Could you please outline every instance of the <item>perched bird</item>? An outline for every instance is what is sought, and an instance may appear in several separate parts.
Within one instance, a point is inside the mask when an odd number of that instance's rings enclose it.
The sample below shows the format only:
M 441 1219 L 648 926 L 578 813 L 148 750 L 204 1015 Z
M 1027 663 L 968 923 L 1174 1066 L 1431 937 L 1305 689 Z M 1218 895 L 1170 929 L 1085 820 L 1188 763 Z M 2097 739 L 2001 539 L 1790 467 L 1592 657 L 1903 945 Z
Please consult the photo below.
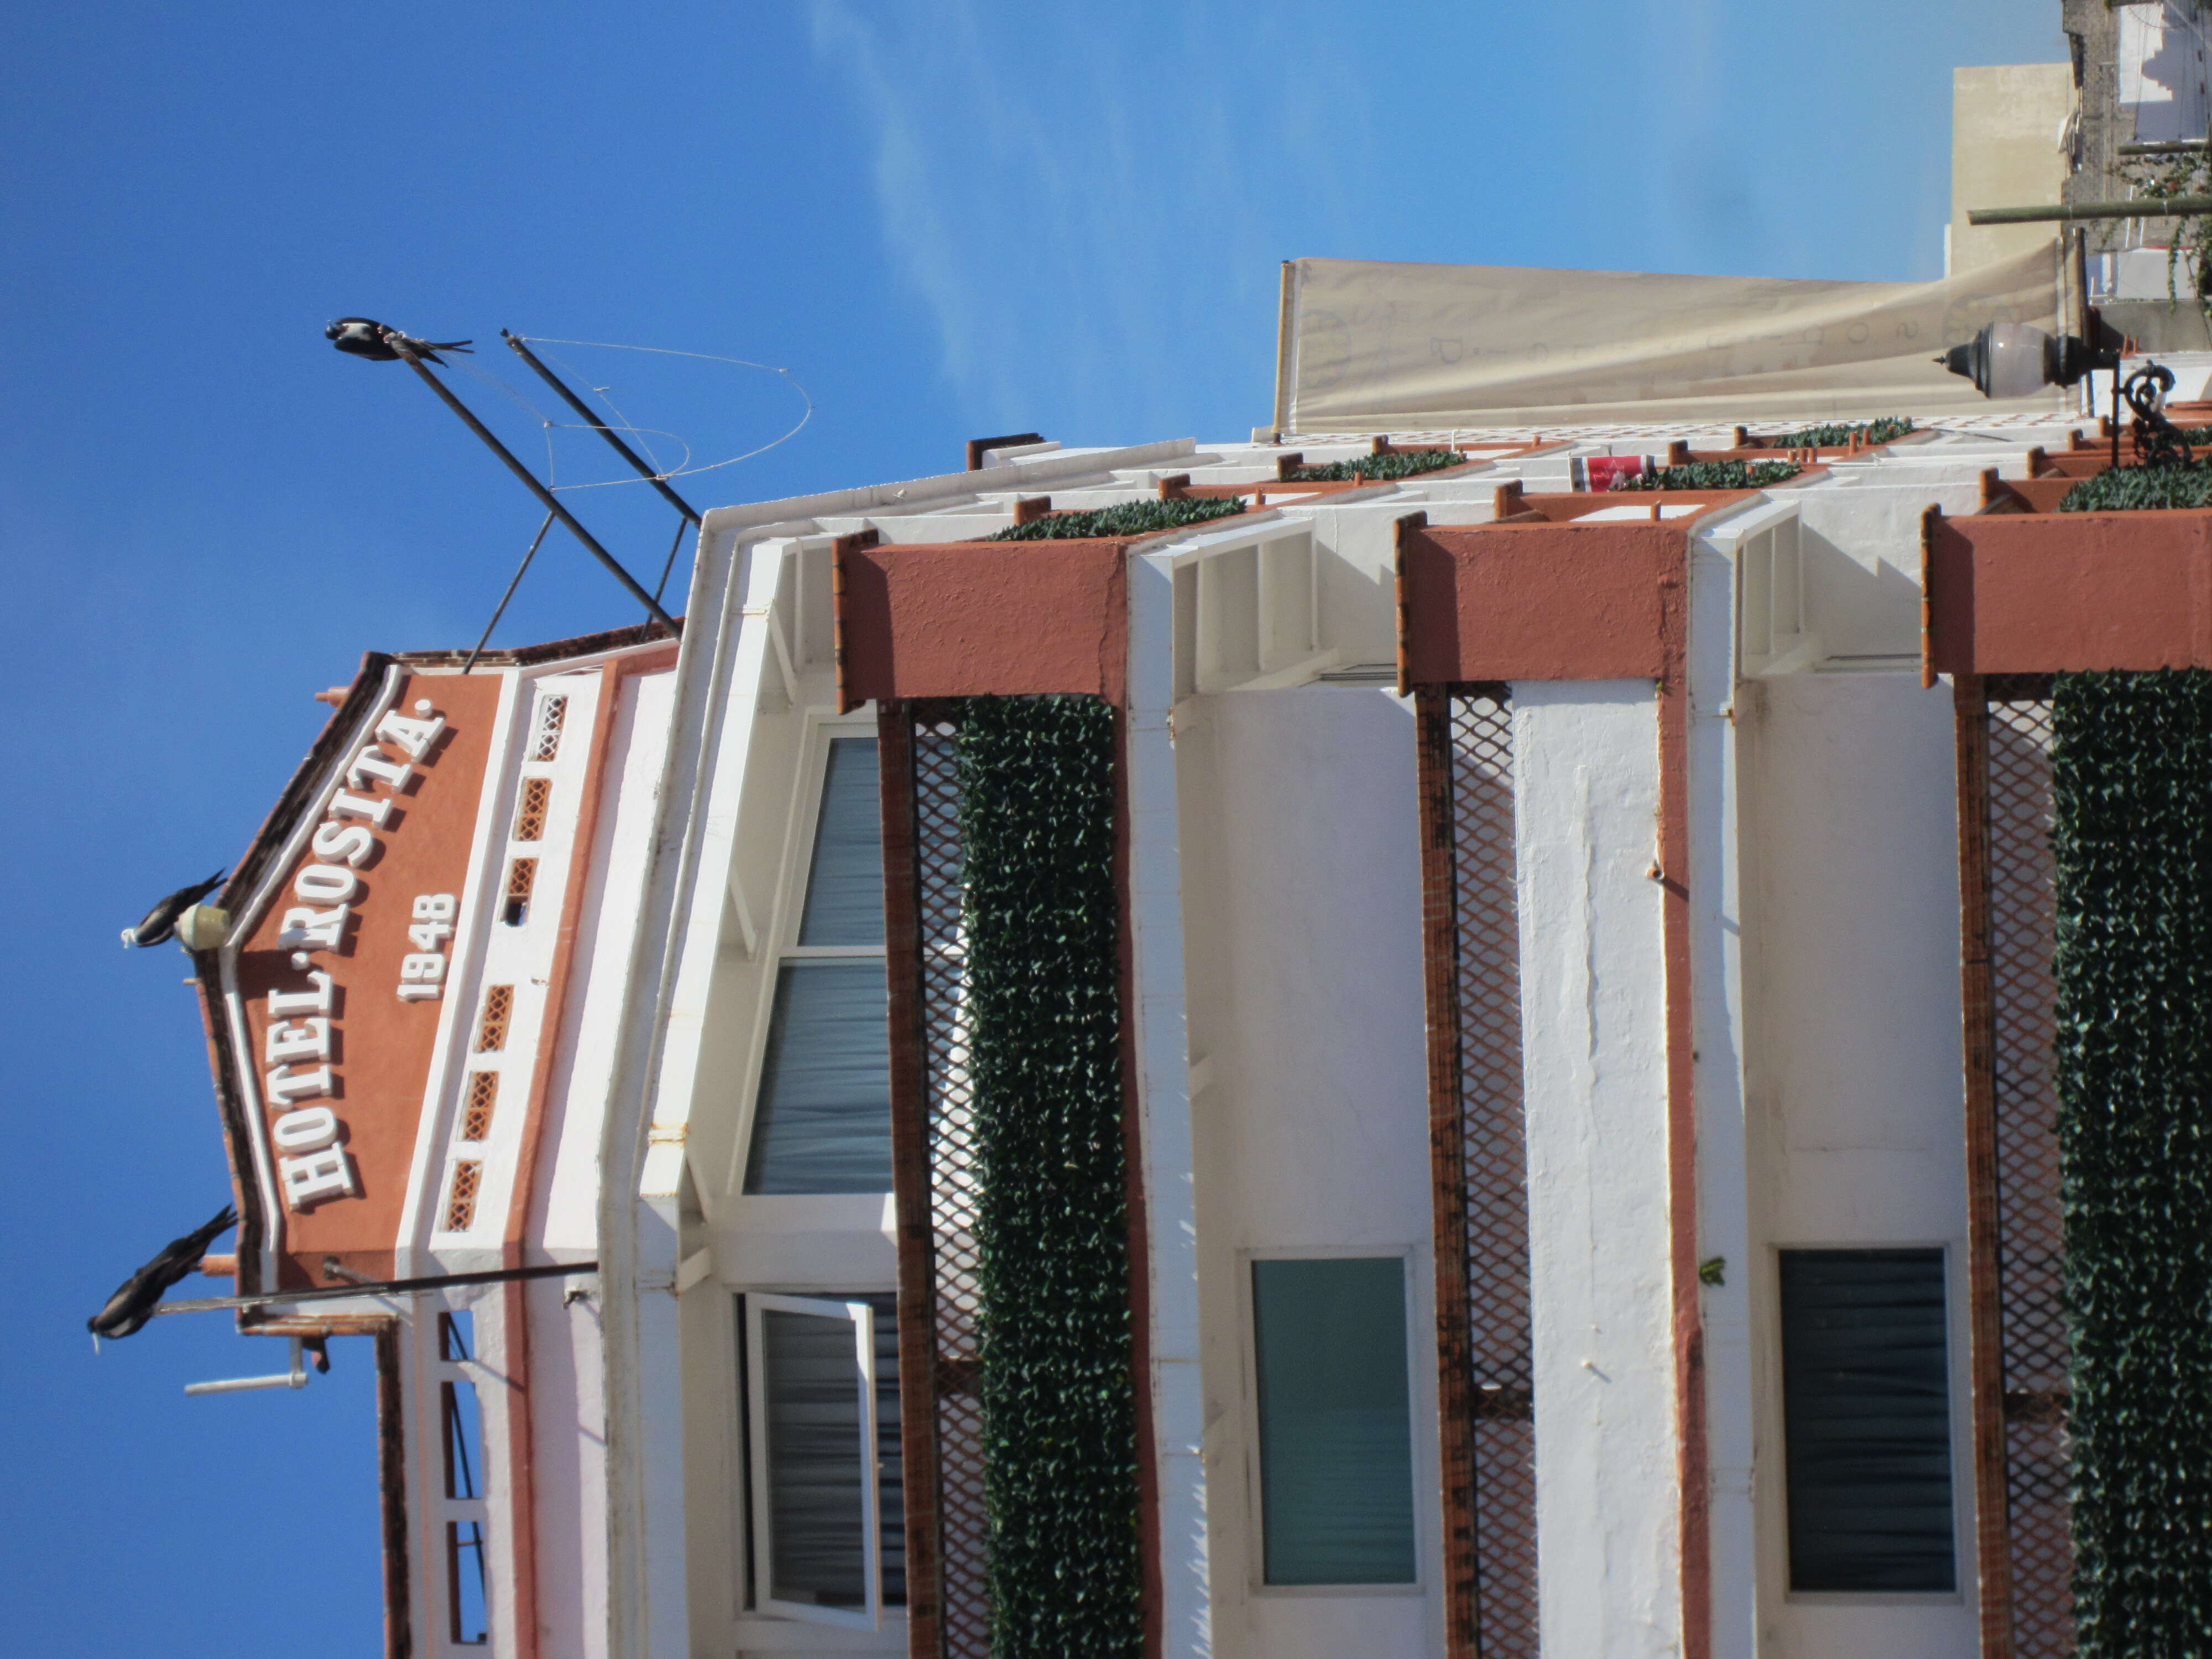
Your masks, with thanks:
M 459 351 L 473 355 L 471 341 L 437 343 L 407 336 L 404 332 L 366 318 L 340 318 L 327 324 L 325 335 L 343 352 L 374 361 L 395 361 L 400 357 L 402 346 L 414 356 L 436 364 L 444 362 L 437 354 L 442 351 Z
M 161 900 L 137 926 L 121 931 L 121 939 L 126 948 L 133 946 L 148 947 L 159 945 L 173 938 L 177 921 L 223 881 L 227 872 L 220 871 L 205 881 L 179 890 Z
M 210 1243 L 236 1224 L 238 1218 L 234 1208 L 228 1206 L 195 1231 L 173 1240 L 117 1289 L 100 1310 L 86 1322 L 94 1336 L 120 1339 L 135 1334 L 149 1322 L 167 1291 L 197 1268 Z

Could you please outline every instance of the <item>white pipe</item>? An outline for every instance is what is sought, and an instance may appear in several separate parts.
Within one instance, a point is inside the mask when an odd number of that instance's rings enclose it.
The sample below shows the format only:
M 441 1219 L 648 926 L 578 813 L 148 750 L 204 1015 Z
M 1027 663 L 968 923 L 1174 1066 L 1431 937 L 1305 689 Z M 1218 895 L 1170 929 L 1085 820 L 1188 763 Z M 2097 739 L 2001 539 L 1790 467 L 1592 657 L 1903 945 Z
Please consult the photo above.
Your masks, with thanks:
M 301 1338 L 291 1340 L 292 1368 L 288 1373 L 210 1381 L 184 1385 L 186 1396 L 195 1396 L 283 1388 L 297 1390 L 305 1387 L 307 1381 Z

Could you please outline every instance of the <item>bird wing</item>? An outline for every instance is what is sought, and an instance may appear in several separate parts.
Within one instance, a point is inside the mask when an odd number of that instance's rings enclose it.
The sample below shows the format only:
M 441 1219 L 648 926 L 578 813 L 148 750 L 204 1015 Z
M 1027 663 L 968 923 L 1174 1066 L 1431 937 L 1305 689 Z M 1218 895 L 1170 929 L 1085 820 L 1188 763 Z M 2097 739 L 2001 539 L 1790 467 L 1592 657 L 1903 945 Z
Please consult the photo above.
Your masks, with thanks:
M 167 1291 L 195 1269 L 210 1242 L 237 1222 L 235 1209 L 228 1206 L 198 1230 L 171 1241 L 163 1249 L 118 1287 L 87 1326 L 98 1334 L 118 1339 L 133 1334 L 148 1322 Z
M 224 872 L 220 872 L 205 881 L 173 891 L 154 907 L 132 931 L 134 941 L 143 947 L 161 944 L 172 936 L 176 921 L 223 881 Z

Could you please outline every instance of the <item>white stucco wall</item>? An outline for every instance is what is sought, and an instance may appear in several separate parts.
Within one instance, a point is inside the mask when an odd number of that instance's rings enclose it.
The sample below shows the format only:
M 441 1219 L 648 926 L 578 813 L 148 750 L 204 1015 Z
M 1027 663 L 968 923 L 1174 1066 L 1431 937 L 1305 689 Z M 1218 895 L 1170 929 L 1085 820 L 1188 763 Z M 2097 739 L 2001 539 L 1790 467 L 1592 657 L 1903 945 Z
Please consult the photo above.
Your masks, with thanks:
M 1676 1407 L 1671 1358 L 1662 888 L 1653 880 L 1658 799 L 1657 696 L 1651 681 L 1514 684 L 1512 700 L 1524 1065 L 1528 1138 L 1540 1638 L 1546 1659 L 1635 1659 L 1676 1653 L 1680 1633 Z
M 1378 688 L 1316 687 L 1192 699 L 1175 714 L 1182 842 L 1212 1614 L 1212 1653 L 1218 1659 L 1395 1659 L 1443 1650 L 1436 1382 L 1413 723 L 1410 707 Z M 1283 1589 L 1262 1586 L 1247 1279 L 1252 1254 L 1405 1255 L 1419 1583 L 1405 1589 Z
M 1911 1654 L 1917 1659 L 1967 1659 L 1976 1652 L 1964 1340 L 1965 1180 L 1954 742 L 1949 687 L 1922 690 L 1916 676 L 1802 674 L 1766 682 L 1744 704 L 1747 939 L 1754 1351 L 1759 1382 L 1759 1626 L 1765 1651 L 1791 1659 L 1856 1659 L 1870 1653 Z M 1954 1477 L 1960 1593 L 1953 1596 L 1793 1596 L 1789 1593 L 1774 1252 L 1781 1247 L 1933 1245 L 1950 1249 Z

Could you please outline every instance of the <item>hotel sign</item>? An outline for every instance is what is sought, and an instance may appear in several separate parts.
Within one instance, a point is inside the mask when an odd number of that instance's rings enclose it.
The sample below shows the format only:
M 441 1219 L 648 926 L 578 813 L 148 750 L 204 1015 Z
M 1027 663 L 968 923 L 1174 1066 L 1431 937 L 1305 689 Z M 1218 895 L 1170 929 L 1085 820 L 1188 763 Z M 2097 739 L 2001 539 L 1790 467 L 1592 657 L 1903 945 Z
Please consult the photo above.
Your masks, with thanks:
M 325 1255 L 379 1277 L 388 1272 L 399 1237 L 458 933 L 469 915 L 471 857 L 502 676 L 423 675 L 392 665 L 369 707 L 356 715 L 289 824 L 272 823 L 264 835 L 284 839 L 260 869 L 221 952 L 227 1032 L 252 1168 L 238 1172 L 260 1191 L 264 1241 L 278 1269 L 266 1288 L 322 1282 Z

